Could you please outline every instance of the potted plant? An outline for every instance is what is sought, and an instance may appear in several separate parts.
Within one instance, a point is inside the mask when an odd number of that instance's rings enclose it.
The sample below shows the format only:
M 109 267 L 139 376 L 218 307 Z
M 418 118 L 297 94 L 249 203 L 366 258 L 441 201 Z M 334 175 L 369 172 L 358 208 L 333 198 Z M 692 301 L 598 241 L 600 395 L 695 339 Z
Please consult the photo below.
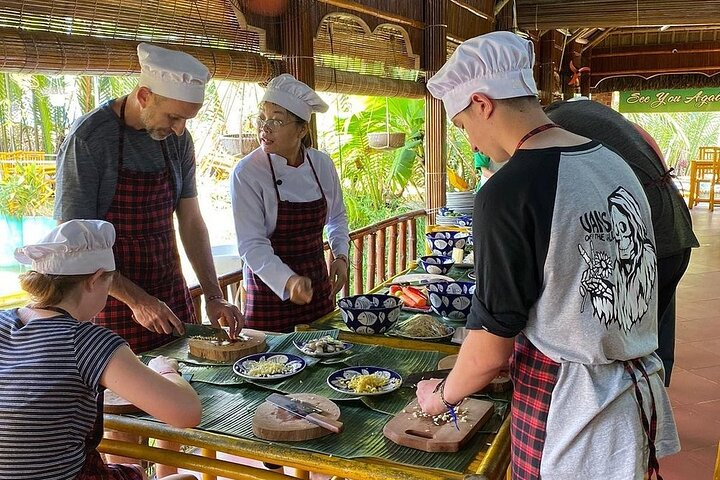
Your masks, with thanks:
M 56 224 L 51 217 L 53 208 L 54 190 L 52 180 L 41 166 L 31 163 L 19 163 L 14 166 L 13 171 L 5 176 L 0 183 L 0 228 L 2 235 L 0 242 L 0 266 L 15 265 L 13 254 L 15 249 L 28 241 L 35 241 Z

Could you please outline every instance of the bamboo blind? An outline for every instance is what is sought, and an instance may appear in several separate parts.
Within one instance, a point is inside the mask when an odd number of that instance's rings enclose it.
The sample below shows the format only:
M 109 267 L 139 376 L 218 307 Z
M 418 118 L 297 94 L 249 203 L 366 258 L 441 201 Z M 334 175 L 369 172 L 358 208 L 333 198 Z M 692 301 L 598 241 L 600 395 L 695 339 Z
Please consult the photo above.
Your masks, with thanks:
M 544 30 L 560 28 L 613 27 L 650 25 L 658 26 L 665 25 L 720 24 L 720 9 L 716 0 L 637 0 L 633 1 L 621 0 L 517 0 L 517 15 L 518 24 L 521 29 Z
M 103 74 L 115 75 L 134 74 L 139 72 L 136 49 L 137 41 L 113 40 L 85 36 L 81 36 L 35 31 L 0 28 L 0 70 L 28 73 L 58 73 L 98 75 Z M 208 67 L 215 78 L 219 79 L 258 82 L 268 80 L 272 74 L 270 61 L 258 54 L 247 52 L 183 46 L 182 50 L 194 56 Z M 169 48 L 177 48 L 177 45 L 163 45 Z
M 316 90 L 339 93 L 358 95 L 412 98 L 424 98 L 425 94 L 424 82 L 418 82 L 365 75 L 315 66 L 315 82 Z
M 178 45 L 230 49 L 253 52 L 260 51 L 261 32 L 248 30 L 240 13 L 240 22 L 235 9 L 229 0 L 119 0 L 115 1 L 85 0 L 3 0 L 0 10 L 0 27 L 18 28 L 82 36 L 91 36 L 111 39 L 154 42 Z
M 342 13 L 334 13 L 326 16 L 322 21 L 317 32 L 314 47 L 316 65 L 320 66 L 369 75 L 409 80 L 417 78 L 420 63 L 418 55 L 413 54 L 407 34 L 401 27 L 384 24 L 377 27 L 371 32 L 366 24 L 356 16 Z

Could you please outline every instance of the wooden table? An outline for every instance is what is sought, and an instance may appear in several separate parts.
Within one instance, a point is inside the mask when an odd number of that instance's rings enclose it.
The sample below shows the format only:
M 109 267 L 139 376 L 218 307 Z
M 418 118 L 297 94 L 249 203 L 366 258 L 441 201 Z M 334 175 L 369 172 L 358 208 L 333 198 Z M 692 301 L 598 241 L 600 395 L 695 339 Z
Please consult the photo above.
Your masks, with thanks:
M 203 479 L 209 480 L 218 475 L 229 478 L 282 479 L 278 474 L 216 459 L 216 451 L 270 463 L 278 464 L 295 469 L 300 478 L 309 478 L 310 471 L 359 480 L 388 480 L 395 479 L 418 480 L 450 480 L 471 479 L 499 480 L 504 478 L 510 455 L 509 415 L 496 423 L 500 426 L 495 433 L 486 433 L 476 436 L 465 448 L 470 450 L 472 458 L 463 472 L 400 463 L 389 459 L 372 457 L 352 458 L 342 458 L 335 455 L 302 450 L 291 443 L 271 443 L 257 439 L 213 432 L 198 428 L 190 429 L 175 428 L 149 419 L 125 415 L 109 415 L 105 416 L 105 428 L 135 434 L 144 437 L 169 440 L 184 445 L 198 447 L 201 454 L 182 453 L 113 440 L 103 440 L 99 448 L 102 452 L 144 459 L 190 469 L 204 474 Z M 222 400 L 211 395 L 205 397 L 204 408 L 215 412 L 219 411 Z M 429 350 L 429 342 L 406 341 L 401 348 Z M 454 345 L 435 345 L 448 353 L 457 352 L 458 347 Z M 402 339 L 386 338 L 389 346 Z M 229 408 L 229 415 L 242 405 Z M 237 389 L 249 388 L 238 384 Z M 372 435 L 382 435 L 380 430 Z

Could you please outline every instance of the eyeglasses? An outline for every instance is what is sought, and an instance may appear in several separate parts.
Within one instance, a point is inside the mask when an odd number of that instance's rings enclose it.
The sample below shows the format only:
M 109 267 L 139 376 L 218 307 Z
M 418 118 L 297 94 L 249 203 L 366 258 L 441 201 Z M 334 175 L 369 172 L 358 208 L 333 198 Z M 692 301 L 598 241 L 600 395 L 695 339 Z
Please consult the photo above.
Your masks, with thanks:
M 294 123 L 300 123 L 296 120 L 286 121 L 271 118 L 269 119 L 263 119 L 256 115 L 256 116 L 251 117 L 252 122 L 253 122 L 258 130 L 266 129 L 271 132 L 273 132 L 282 127 L 289 124 Z

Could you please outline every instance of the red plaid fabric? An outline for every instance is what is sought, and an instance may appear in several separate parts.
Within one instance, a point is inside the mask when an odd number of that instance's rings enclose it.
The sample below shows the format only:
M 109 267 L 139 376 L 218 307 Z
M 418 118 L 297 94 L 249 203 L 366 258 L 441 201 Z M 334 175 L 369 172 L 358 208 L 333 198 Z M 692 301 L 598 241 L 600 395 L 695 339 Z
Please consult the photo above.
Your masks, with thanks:
M 514 387 L 511 414 L 511 459 L 513 480 L 536 480 L 540 478 L 540 467 L 546 432 L 547 418 L 553 390 L 557 382 L 559 364 L 553 361 L 539 351 L 524 335 L 520 334 L 516 337 L 511 371 Z
M 129 170 L 123 167 L 122 159 L 123 131 L 121 127 L 118 177 L 115 195 L 104 220 L 113 223 L 116 230 L 116 242 L 114 246 L 116 269 L 151 295 L 166 303 L 180 320 L 187 323 L 197 323 L 190 295 L 182 274 L 173 221 L 175 202 L 174 184 L 171 178 L 169 157 L 164 141 L 161 145 L 167 168 L 160 172 L 142 172 Z M 135 353 L 144 352 L 172 341 L 172 336 L 151 332 L 132 319 L 132 311 L 123 303 L 109 296 L 105 309 L 95 317 L 94 323 L 107 327 L 125 339 Z
M 92 450 L 87 453 L 85 463 L 81 471 L 76 478 L 76 480 L 145 480 L 144 470 L 138 465 L 122 464 L 105 464 L 97 450 Z
M 333 304 L 330 298 L 331 288 L 323 248 L 323 231 L 327 216 L 327 202 L 311 161 L 306 156 L 322 194 L 320 199 L 308 202 L 297 202 L 281 201 L 272 164 L 268 156 L 276 194 L 278 201 L 277 227 L 269 239 L 275 254 L 296 273 L 311 279 L 313 288 L 313 301 L 306 305 L 296 305 L 289 301 L 282 301 L 260 278 L 253 274 L 248 278 L 245 317 L 245 325 L 250 328 L 281 332 L 292 331 L 295 325 L 311 322 L 333 310 Z

